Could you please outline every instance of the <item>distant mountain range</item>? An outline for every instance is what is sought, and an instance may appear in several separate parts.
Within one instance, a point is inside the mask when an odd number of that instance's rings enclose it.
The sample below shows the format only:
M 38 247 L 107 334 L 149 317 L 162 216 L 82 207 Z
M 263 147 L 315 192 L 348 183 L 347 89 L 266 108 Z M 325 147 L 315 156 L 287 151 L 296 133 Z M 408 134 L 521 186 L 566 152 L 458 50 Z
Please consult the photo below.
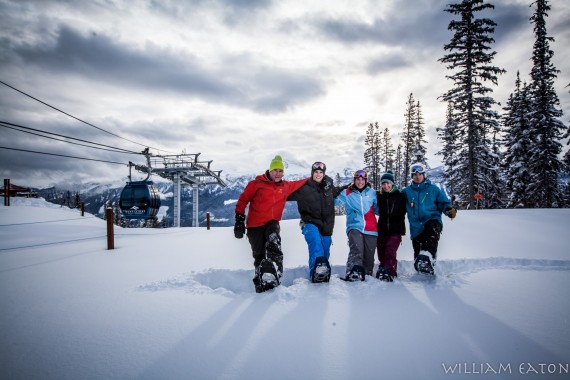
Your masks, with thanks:
M 236 202 L 248 182 L 254 178 L 259 173 L 234 177 L 227 174 L 224 180 L 228 187 L 216 185 L 199 189 L 198 207 L 199 211 L 199 222 L 202 227 L 206 225 L 206 214 L 210 212 L 210 221 L 212 226 L 230 226 L 234 224 L 234 211 Z M 53 203 L 60 204 L 67 201 L 68 196 L 73 201 L 76 194 L 79 194 L 80 199 L 85 205 L 85 211 L 99 217 L 103 218 L 105 205 L 118 202 L 122 190 L 126 182 L 119 184 L 102 184 L 98 183 L 76 184 L 70 184 L 36 190 L 40 196 Z M 173 226 L 173 184 L 169 181 L 153 175 L 152 179 L 161 196 L 161 209 L 159 213 L 159 221 L 164 220 L 166 226 Z M 192 227 L 193 206 L 192 189 L 183 185 L 181 193 L 182 200 L 181 215 L 181 227 Z M 283 219 L 294 219 L 299 218 L 296 202 L 287 202 L 283 215 Z M 442 166 L 428 171 L 428 175 L 432 182 L 437 184 L 441 183 Z M 351 183 L 352 169 L 344 169 L 341 175 L 341 180 L 343 184 Z M 304 178 L 304 175 L 287 175 L 285 179 L 292 180 Z M 334 172 L 332 178 L 337 177 Z

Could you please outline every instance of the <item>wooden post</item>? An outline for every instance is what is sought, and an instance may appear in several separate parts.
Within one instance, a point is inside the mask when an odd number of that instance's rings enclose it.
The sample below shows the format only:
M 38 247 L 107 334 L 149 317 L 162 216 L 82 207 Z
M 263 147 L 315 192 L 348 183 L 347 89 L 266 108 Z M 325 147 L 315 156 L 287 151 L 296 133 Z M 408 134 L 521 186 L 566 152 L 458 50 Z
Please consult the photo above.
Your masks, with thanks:
M 210 214 L 211 213 L 207 212 L 206 217 L 207 230 L 210 230 Z
M 80 206 L 81 212 L 81 216 L 84 216 L 85 207 L 85 203 L 83 202 L 81 202 Z
M 106 209 L 107 231 L 107 240 L 108 250 L 110 250 L 114 249 L 114 231 L 113 214 L 113 210 L 112 208 L 108 208 Z
M 4 179 L 4 206 L 10 206 L 10 179 Z

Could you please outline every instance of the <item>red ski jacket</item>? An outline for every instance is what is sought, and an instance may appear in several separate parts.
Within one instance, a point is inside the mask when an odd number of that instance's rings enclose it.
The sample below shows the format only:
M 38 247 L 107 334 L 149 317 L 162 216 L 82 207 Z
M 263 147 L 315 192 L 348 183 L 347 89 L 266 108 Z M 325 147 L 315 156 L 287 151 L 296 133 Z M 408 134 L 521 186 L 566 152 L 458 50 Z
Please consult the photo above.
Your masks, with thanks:
M 236 205 L 235 212 L 241 214 L 245 214 L 246 207 L 249 203 L 249 209 L 246 222 L 247 228 L 258 227 L 264 225 L 273 219 L 280 222 L 285 205 L 288 196 L 301 187 L 308 181 L 308 178 L 295 181 L 291 181 L 283 180 L 277 183 L 273 182 L 269 177 L 268 170 L 264 175 L 259 175 L 253 180 L 248 183 L 239 198 Z

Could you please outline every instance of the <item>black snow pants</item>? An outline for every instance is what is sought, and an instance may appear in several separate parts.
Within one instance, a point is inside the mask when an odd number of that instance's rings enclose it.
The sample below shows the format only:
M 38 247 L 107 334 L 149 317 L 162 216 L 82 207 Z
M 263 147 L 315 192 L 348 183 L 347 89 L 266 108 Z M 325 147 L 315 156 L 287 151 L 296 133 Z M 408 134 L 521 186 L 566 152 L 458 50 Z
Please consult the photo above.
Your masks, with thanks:
M 247 236 L 251 246 L 255 269 L 259 266 L 262 260 L 266 258 L 270 259 L 276 263 L 279 271 L 283 274 L 283 255 L 281 248 L 280 226 L 278 221 L 273 220 L 262 226 L 250 228 L 247 229 Z
M 432 219 L 425 223 L 423 231 L 419 235 L 412 239 L 412 243 L 414 251 L 414 259 L 416 259 L 421 251 L 427 251 L 431 253 L 433 259 L 437 259 L 437 250 L 441 232 L 442 230 L 442 225 L 438 220 Z

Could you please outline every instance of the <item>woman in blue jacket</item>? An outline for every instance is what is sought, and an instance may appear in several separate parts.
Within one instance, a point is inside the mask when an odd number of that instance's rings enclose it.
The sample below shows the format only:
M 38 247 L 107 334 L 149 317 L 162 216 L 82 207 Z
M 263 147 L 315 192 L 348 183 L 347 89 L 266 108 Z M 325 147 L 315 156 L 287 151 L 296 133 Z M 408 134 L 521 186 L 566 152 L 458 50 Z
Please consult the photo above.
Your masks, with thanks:
M 407 199 L 407 213 L 414 252 L 414 267 L 418 272 L 434 274 L 434 267 L 437 256 L 437 249 L 442 227 L 442 212 L 452 219 L 456 216 L 457 210 L 453 208 L 449 199 L 443 190 L 437 186 L 432 184 L 430 180 L 426 178 L 425 165 L 420 163 L 415 163 L 410 166 L 412 178 L 412 183 L 402 190 Z
M 371 188 L 367 181 L 367 172 L 363 170 L 357 170 L 354 174 L 353 179 L 353 183 L 341 192 L 335 200 L 335 205 L 339 205 L 344 204 L 346 211 L 346 232 L 348 236 L 349 250 L 346 269 L 346 280 L 350 281 L 365 280 L 365 275 L 372 275 L 374 264 L 374 255 L 377 243 L 378 231 L 376 217 L 378 210 L 376 191 Z

